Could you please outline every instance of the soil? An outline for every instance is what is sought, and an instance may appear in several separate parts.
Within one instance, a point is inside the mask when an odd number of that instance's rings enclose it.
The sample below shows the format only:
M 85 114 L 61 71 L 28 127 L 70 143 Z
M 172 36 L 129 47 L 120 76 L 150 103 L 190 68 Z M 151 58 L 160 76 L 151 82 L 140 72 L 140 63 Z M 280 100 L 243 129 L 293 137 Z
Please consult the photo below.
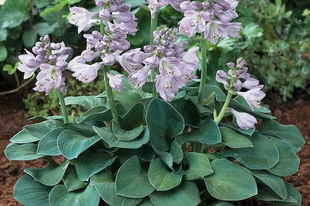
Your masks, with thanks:
M 13 198 L 13 189 L 17 180 L 23 173 L 23 168 L 36 167 L 41 167 L 45 162 L 40 160 L 28 162 L 9 162 L 3 152 L 5 148 L 9 143 L 9 139 L 16 133 L 21 130 L 24 125 L 28 124 L 24 117 L 24 110 L 22 100 L 23 96 L 20 94 L 9 95 L 11 96 L 0 97 L 0 206 L 20 206 L 21 204 L 17 203 Z M 286 179 L 295 186 L 296 186 L 303 196 L 303 206 L 310 206 L 310 129 L 310 100 L 299 100 L 283 104 L 277 108 L 273 108 L 273 114 L 277 117 L 279 122 L 285 124 L 295 124 L 301 131 L 307 141 L 306 145 L 298 155 L 301 159 L 301 165 L 298 173 Z M 248 201 L 240 203 L 239 205 L 255 206 L 258 205 L 272 205 L 270 204 L 262 204 L 252 199 Z

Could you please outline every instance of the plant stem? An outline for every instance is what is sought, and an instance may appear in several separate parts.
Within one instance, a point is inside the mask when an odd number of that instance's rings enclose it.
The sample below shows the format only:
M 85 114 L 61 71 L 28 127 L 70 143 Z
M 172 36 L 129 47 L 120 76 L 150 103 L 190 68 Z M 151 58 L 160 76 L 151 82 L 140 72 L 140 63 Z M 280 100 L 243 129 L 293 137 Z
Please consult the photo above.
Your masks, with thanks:
M 215 120 L 216 123 L 219 124 L 223 118 L 229 105 L 232 98 L 232 95 L 230 91 L 229 91 L 225 102 L 222 108 L 220 113 Z
M 202 58 L 201 65 L 202 63 L 201 72 L 201 79 L 199 89 L 198 99 L 198 103 L 202 104 L 203 102 L 204 95 L 204 91 L 206 83 L 207 77 L 207 44 L 206 40 L 202 37 L 201 44 L 201 54 Z
M 154 45 L 154 38 L 153 34 L 156 29 L 157 29 L 158 23 L 158 14 L 157 12 L 154 18 L 151 18 L 150 35 L 150 45 Z M 151 80 L 153 83 L 153 96 L 154 98 L 158 97 L 158 96 L 155 85 L 155 68 L 152 68 L 151 71 Z
M 104 75 L 105 87 L 106 91 L 107 99 L 108 104 L 111 109 L 112 114 L 113 118 L 118 125 L 120 123 L 119 120 L 118 114 L 116 108 L 114 99 L 112 89 L 109 83 L 109 80 L 107 74 L 109 69 L 107 68 L 109 67 L 105 67 L 104 70 Z
M 68 117 L 68 116 L 67 112 L 64 98 L 63 93 L 57 90 L 57 92 L 59 99 L 61 107 L 62 114 L 64 122 L 64 123 L 68 123 L 69 122 Z
M 14 74 L 16 81 L 18 87 L 20 87 L 20 83 L 17 73 L 15 72 Z
M 107 75 L 109 70 L 109 67 L 103 67 L 104 73 L 105 91 L 106 89 L 107 101 L 109 106 L 111 110 L 114 121 L 119 125 L 119 119 L 115 103 L 113 94 L 112 89 L 109 83 L 109 79 Z M 104 24 L 102 20 L 100 22 L 100 32 L 103 36 L 104 32 Z
M 17 88 L 9 91 L 2 92 L 1 91 L 0 96 L 9 94 L 17 92 L 23 88 L 24 87 L 28 85 L 35 77 L 34 75 L 33 77 L 23 84 Z

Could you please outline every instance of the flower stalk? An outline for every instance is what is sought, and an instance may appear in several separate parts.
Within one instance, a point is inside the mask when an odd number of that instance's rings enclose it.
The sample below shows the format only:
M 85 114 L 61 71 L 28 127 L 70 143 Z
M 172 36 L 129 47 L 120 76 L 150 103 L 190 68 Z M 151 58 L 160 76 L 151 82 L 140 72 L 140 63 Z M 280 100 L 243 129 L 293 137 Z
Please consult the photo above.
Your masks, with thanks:
M 153 34 L 156 29 L 157 29 L 158 25 L 158 12 L 156 13 L 154 18 L 151 17 L 150 35 L 150 45 L 154 45 L 154 36 Z M 158 97 L 157 90 L 156 92 L 155 77 L 155 68 L 152 68 L 151 71 L 151 80 L 153 83 L 153 96 L 154 98 Z
M 225 102 L 222 108 L 220 113 L 219 114 L 215 119 L 216 124 L 219 124 L 224 117 L 226 113 L 228 107 L 231 101 L 232 97 L 232 95 L 230 91 L 229 91 Z
M 201 45 L 201 79 L 199 87 L 198 99 L 198 103 L 202 104 L 204 99 L 204 91 L 207 80 L 207 74 L 208 70 L 207 65 L 207 45 L 206 38 L 205 40 L 202 36 Z
M 117 111 L 115 104 L 113 93 L 112 89 L 109 83 L 108 73 L 109 69 L 109 67 L 104 67 L 104 76 L 105 88 L 107 97 L 107 101 L 112 113 L 113 118 L 116 123 L 119 124 L 119 119 Z M 101 19 L 100 26 L 100 32 L 103 36 L 104 32 L 104 24 L 102 20 Z
M 119 124 L 119 119 L 115 103 L 111 86 L 110 87 L 108 75 L 109 67 L 105 67 L 104 70 L 104 78 L 106 93 L 107 97 L 107 101 L 112 113 L 113 118 L 116 123 Z
M 62 92 L 57 90 L 58 97 L 60 102 L 61 110 L 64 122 L 64 123 L 68 123 L 69 122 L 68 117 L 68 116 L 65 103 L 64 96 Z

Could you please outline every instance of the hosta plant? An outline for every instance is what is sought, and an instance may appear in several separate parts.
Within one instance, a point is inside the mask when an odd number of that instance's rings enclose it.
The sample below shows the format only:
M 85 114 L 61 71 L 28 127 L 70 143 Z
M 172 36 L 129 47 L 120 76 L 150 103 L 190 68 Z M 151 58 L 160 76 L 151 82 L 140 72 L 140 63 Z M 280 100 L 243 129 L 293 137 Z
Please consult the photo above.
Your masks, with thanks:
M 237 38 L 242 24 L 231 21 L 239 16 L 235 10 L 239 2 L 232 0 L 193 1 L 166 1 L 148 0 L 148 7 L 151 13 L 151 42 L 143 48 L 130 49 L 130 44 L 126 37 L 137 32 L 137 20 L 131 11 L 130 7 L 121 0 L 96 0 L 97 10 L 93 12 L 77 7 L 70 8 L 72 13 L 68 21 L 78 27 L 78 33 L 83 31 L 88 46 L 80 55 L 67 62 L 70 49 L 62 43 L 53 43 L 48 36 L 42 37 L 32 50 L 19 57 L 22 63 L 18 68 L 28 78 L 36 74 L 37 82 L 34 90 L 48 94 L 53 90 L 57 91 L 59 97 L 62 116 L 34 117 L 31 124 L 14 136 L 5 151 L 6 156 L 12 161 L 21 160 L 27 161 L 42 158 L 48 163 L 45 167 L 24 169 L 25 175 L 20 178 L 16 184 L 13 197 L 25 206 L 95 206 L 99 205 L 122 206 L 165 206 L 230 205 L 253 197 L 280 205 L 301 205 L 302 199 L 298 191 L 282 178 L 296 173 L 299 165 L 299 159 L 296 154 L 306 142 L 295 126 L 279 124 L 266 108 L 260 105 L 265 95 L 259 82 L 248 73 L 245 60 L 241 58 L 227 64 L 228 72 L 221 70 L 217 71 L 216 80 L 221 87 L 207 83 L 207 40 L 214 44 L 221 38 Z M 64 70 L 70 70 L 76 79 L 85 83 L 92 83 L 97 77 L 98 71 L 102 70 L 104 74 L 105 91 L 97 96 L 87 96 L 63 97 L 66 90 L 66 80 L 63 74 Z M 171 6 L 185 15 L 177 28 L 168 28 L 157 23 L 160 7 Z M 85 112 L 80 116 L 68 115 L 66 105 L 77 105 L 83 107 Z M 195 38 L 200 45 L 189 49 L 187 42 L 180 40 L 180 34 Z M 112 70 L 118 66 L 124 69 L 124 75 Z

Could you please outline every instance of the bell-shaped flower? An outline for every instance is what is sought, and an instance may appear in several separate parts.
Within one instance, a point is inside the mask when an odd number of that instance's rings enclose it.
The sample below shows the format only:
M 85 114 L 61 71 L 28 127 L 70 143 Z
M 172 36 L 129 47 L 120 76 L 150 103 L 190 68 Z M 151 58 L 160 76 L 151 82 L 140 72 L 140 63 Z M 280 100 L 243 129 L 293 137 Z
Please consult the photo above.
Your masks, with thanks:
M 193 10 L 187 10 L 189 11 L 185 11 L 184 16 L 185 16 L 179 23 L 179 28 L 181 33 L 190 37 L 194 36 L 196 33 L 200 33 L 205 31 L 206 29 L 206 20 L 207 22 L 210 18 L 210 14 L 207 12 L 201 12 Z
M 230 23 L 230 25 L 227 31 L 227 33 L 228 37 L 235 38 L 239 38 L 239 32 L 242 28 L 242 24 L 238 22 L 234 22 Z
M 223 84 L 225 86 L 229 86 L 228 79 L 227 81 L 227 76 L 228 76 L 226 72 L 222 70 L 218 70 L 220 71 L 217 71 L 216 76 L 216 81 L 219 83 Z
M 110 73 L 107 73 L 107 76 L 109 80 L 109 85 L 114 89 L 118 91 L 122 91 L 123 89 L 123 81 L 124 75 L 118 74 L 114 75 Z
M 17 58 L 23 63 L 18 66 L 18 70 L 19 70 L 24 73 L 24 79 L 28 79 L 29 78 L 33 75 L 40 65 L 40 63 L 38 63 L 35 56 L 27 50 L 26 51 L 27 54 L 21 55 Z
M 88 11 L 87 9 L 79 7 L 73 7 L 69 9 L 71 10 L 69 11 L 73 14 L 72 15 L 69 19 L 69 23 L 78 26 L 78 33 L 80 33 L 83 31 L 88 31 L 92 26 L 92 22 L 91 18 L 97 14 Z
M 259 86 L 259 81 L 257 79 L 253 78 L 249 78 L 243 83 L 242 87 L 243 85 L 243 88 L 250 89 L 252 89 L 258 86 Z
M 238 1 L 232 0 L 227 0 L 219 2 L 219 4 L 222 4 L 218 10 L 215 10 L 215 13 L 221 21 L 231 21 L 233 19 L 238 17 L 239 16 L 237 12 L 236 13 L 236 9 L 238 5 Z
M 256 127 L 254 125 L 258 123 L 256 118 L 253 116 L 247 113 L 242 112 L 238 112 L 235 110 L 231 108 L 230 110 L 231 112 L 236 118 L 237 125 L 242 129 L 244 130 L 248 130 Z
M 173 76 L 167 76 L 163 74 L 161 74 L 156 77 L 156 89 L 160 96 L 162 98 L 166 101 L 169 101 L 173 99 L 176 95 L 176 94 L 179 90 L 178 84 L 177 83 L 174 79 Z
M 91 65 L 80 63 L 75 63 L 70 68 L 73 73 L 72 76 L 84 83 L 90 83 L 94 81 L 98 75 L 99 68 L 100 70 L 102 66 L 102 63 L 96 63 Z
M 142 68 L 143 67 L 142 63 L 148 56 L 149 58 L 149 54 L 147 54 L 141 51 L 141 49 L 132 49 L 125 53 L 120 56 L 117 57 L 117 61 L 119 62 L 124 70 L 130 74 Z
M 151 12 L 151 17 L 154 18 L 155 18 L 156 15 L 160 8 L 162 8 L 164 6 L 168 5 L 170 2 L 170 0 L 147 0 L 148 6 Z
M 244 98 L 249 105 L 252 109 L 259 108 L 260 106 L 261 100 L 267 95 L 262 91 L 263 85 L 252 88 L 252 89 L 245 92 L 237 92 L 238 95 Z
M 150 65 L 147 65 L 141 69 L 138 70 L 134 72 L 130 73 L 129 78 L 129 82 L 133 84 L 138 88 L 142 87 L 147 81 L 148 77 L 149 77 L 151 68 Z
M 209 22 L 208 23 L 205 30 L 204 35 L 205 38 L 210 40 L 211 43 L 215 44 L 218 42 L 219 38 L 228 38 L 228 34 L 227 32 L 231 24 L 227 22 L 224 22 L 216 20 L 213 20 Z
M 42 64 L 40 67 L 41 70 L 37 76 L 36 80 L 37 78 L 36 86 L 34 89 L 35 91 L 44 92 L 45 92 L 47 96 L 52 90 L 54 88 L 57 90 L 64 92 L 66 91 L 65 83 L 65 79 L 62 75 L 62 72 L 54 66 L 52 65 L 46 64 Z

